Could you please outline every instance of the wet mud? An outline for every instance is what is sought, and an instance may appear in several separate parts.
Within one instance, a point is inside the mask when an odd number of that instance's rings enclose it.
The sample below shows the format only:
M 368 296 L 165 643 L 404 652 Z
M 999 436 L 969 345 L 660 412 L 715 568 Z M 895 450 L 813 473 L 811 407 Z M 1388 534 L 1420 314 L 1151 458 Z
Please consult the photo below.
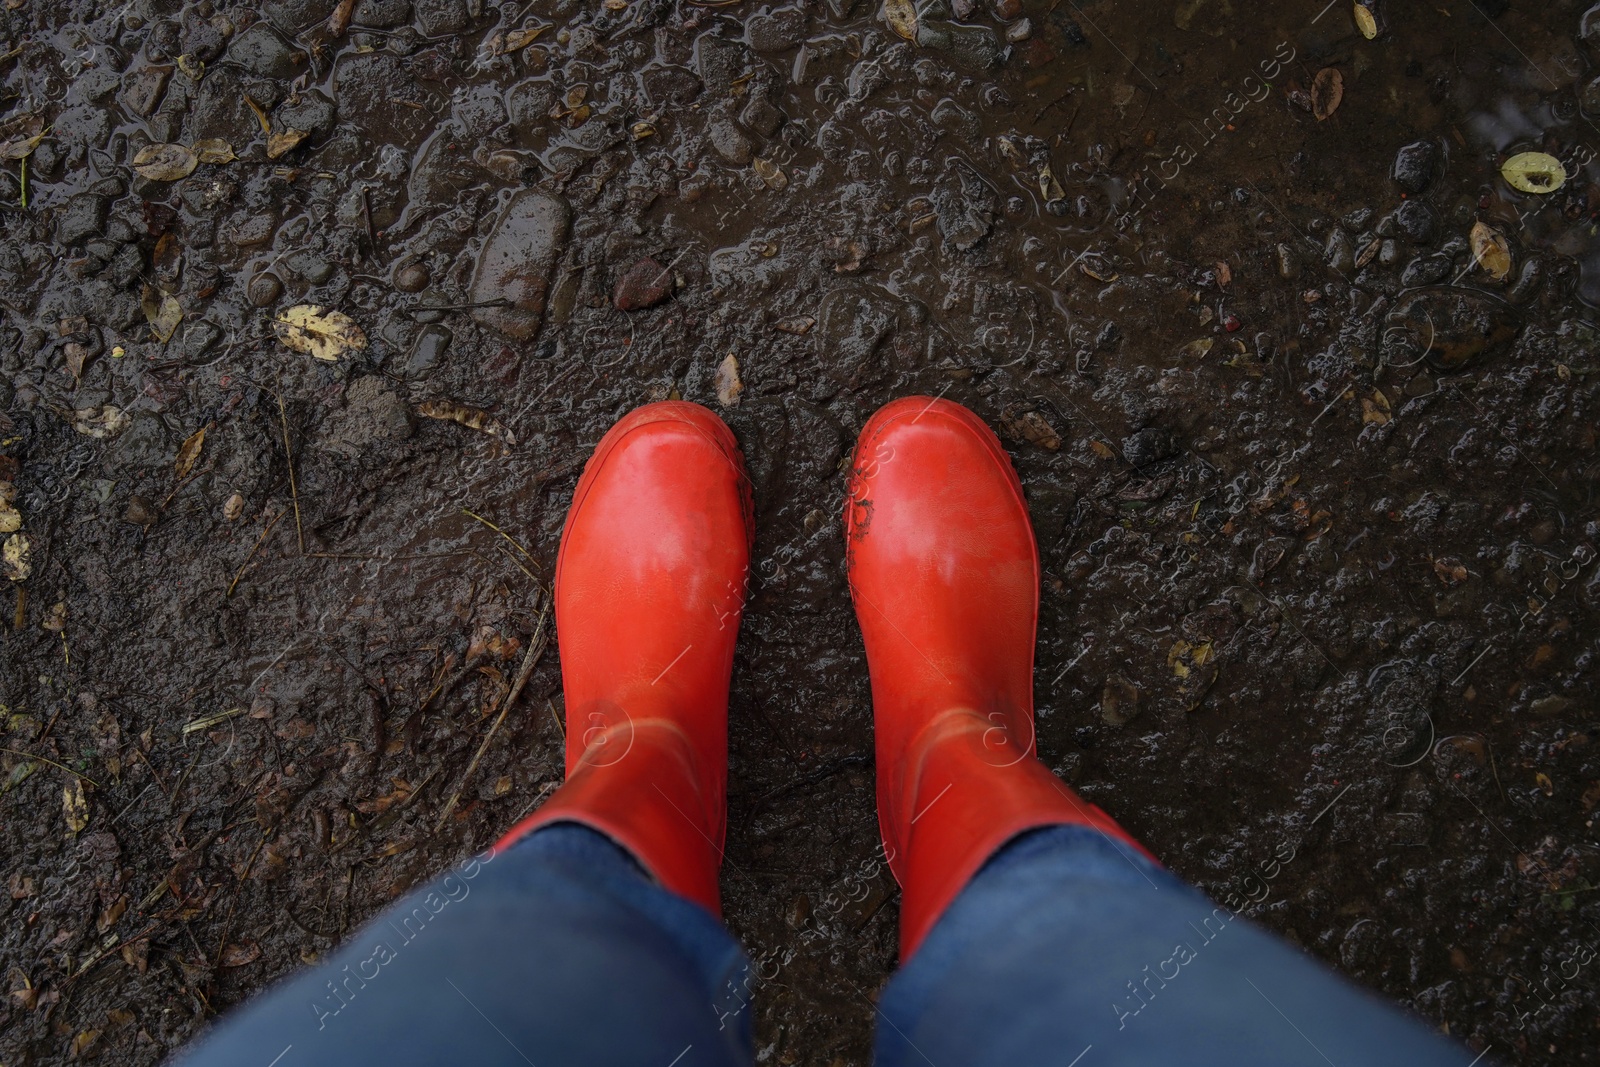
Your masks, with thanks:
M 2 1062 L 156 1062 L 258 988 L 317 956 L 419 879 L 491 841 L 559 784 L 559 637 L 527 676 L 507 719 L 475 762 L 538 631 L 563 515 L 583 460 L 612 421 L 638 403 L 678 396 L 718 408 L 746 449 L 759 523 L 757 564 L 733 681 L 726 916 L 759 963 L 749 1006 L 763 1063 L 867 1063 L 876 994 L 894 964 L 897 892 L 877 849 L 868 680 L 843 575 L 839 521 L 852 436 L 885 400 L 915 392 L 964 402 L 1001 431 L 1028 489 L 1045 571 L 1036 678 L 1039 755 L 1183 876 L 1495 1060 L 1539 1065 L 1600 1062 L 1600 915 L 1596 474 L 1600 17 L 1571 2 L 1403 4 L 938 0 L 888 23 L 870 0 L 706 6 L 651 0 L 496 5 L 492 0 L 273 0 L 260 4 L 8 0 L 0 14 L 0 746 Z M 1501 166 L 1523 151 L 1555 156 L 1560 188 L 1519 192 Z

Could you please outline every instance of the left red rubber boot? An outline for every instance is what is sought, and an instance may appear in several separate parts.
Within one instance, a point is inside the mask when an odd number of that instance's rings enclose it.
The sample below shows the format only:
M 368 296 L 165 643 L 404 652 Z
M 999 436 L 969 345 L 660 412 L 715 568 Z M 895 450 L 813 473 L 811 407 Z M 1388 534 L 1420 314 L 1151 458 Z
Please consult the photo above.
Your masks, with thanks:
M 728 695 L 735 642 L 744 604 L 753 525 L 751 498 L 741 452 L 726 424 L 706 408 L 683 401 L 642 406 L 621 419 L 599 443 L 576 488 L 563 532 L 553 591 L 566 709 L 566 781 L 541 808 L 507 833 L 495 847 L 505 847 L 537 828 L 558 821 L 574 821 L 602 832 L 626 849 L 665 886 L 720 915 L 718 880 L 725 829 Z
M 1080 798 L 1036 759 L 1031 685 L 1040 583 L 1038 556 L 1022 488 L 998 439 L 977 416 L 957 403 L 909 396 L 880 408 L 862 430 L 853 461 L 845 517 L 849 585 L 864 639 L 872 688 L 880 828 L 891 869 L 903 888 L 900 955 L 908 960 L 948 905 L 994 852 L 1025 830 L 1058 823 L 1095 827 L 1128 848 L 1145 851 L 1103 811 Z

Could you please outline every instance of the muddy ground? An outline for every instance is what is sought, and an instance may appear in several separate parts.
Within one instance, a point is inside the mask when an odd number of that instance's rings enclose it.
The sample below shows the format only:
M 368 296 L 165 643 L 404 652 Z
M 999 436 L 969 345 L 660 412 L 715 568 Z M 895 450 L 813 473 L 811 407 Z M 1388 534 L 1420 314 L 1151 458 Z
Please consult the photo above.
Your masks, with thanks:
M 1600 291 L 1600 19 L 1571 1 L 1408 4 L 930 0 L 904 40 L 868 0 L 703 7 L 657 0 L 498 4 L 482 0 L 268 0 L 262 4 L 5 0 L 0 20 L 0 489 L 0 686 L 2 1063 L 155 1062 L 253 991 L 317 955 L 420 878 L 487 844 L 559 783 L 559 634 L 490 736 L 537 631 L 564 510 L 583 460 L 610 423 L 635 404 L 676 395 L 718 407 L 743 442 L 756 490 L 759 562 L 733 682 L 726 919 L 764 963 L 752 1011 L 764 1063 L 866 1063 L 876 992 L 894 965 L 897 893 L 877 862 L 867 674 L 845 587 L 838 520 L 852 435 L 880 403 L 911 391 L 958 399 L 1002 430 L 1028 488 L 1046 570 L 1037 676 L 1040 755 L 1187 878 L 1491 1057 L 1522 1064 L 1600 1063 L 1599 745 L 1596 315 Z M 1518 192 L 1500 167 L 1524 150 L 1558 156 L 1560 189 Z M 273 324 L 308 305 L 347 315 Z

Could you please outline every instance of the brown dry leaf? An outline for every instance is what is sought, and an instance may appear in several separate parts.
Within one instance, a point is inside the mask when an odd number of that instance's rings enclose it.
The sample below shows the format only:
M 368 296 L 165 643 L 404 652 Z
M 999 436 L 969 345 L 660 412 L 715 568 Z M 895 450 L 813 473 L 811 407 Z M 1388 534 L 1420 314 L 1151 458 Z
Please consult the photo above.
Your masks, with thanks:
M 1501 174 L 1513 188 L 1526 193 L 1547 194 L 1560 188 L 1566 182 L 1566 174 L 1563 166 L 1557 158 L 1545 152 L 1523 152 L 1509 158 L 1501 166 Z
M 1214 346 L 1214 338 L 1199 338 L 1188 343 L 1181 348 L 1179 352 L 1180 357 L 1187 359 L 1200 359 L 1205 357 Z
M 264 135 L 271 136 L 272 131 L 270 121 L 265 110 L 247 94 L 244 98 L 246 103 L 255 115 Z
M 1118 458 L 1118 452 L 1105 442 L 1098 440 L 1091 440 L 1089 443 L 1091 450 L 1100 458 L 1109 460 Z
M 501 439 L 508 445 L 515 446 L 516 439 L 509 429 L 482 409 L 450 401 L 429 400 L 417 405 L 418 413 L 430 419 L 455 422 L 466 427 Z
M 1232 275 L 1231 266 L 1225 261 L 1217 261 L 1215 275 L 1219 288 L 1225 288 L 1232 282 Z
M 197 140 L 191 147 L 197 156 L 199 162 L 209 164 L 225 164 L 234 161 L 237 157 L 231 145 L 227 141 L 216 138 Z
M 253 962 L 261 956 L 262 951 L 258 943 L 251 941 L 246 941 L 239 943 L 231 943 L 226 946 L 221 954 L 220 961 L 222 968 L 233 968 L 243 966 Z
M 69 829 L 75 834 L 85 828 L 89 820 L 89 805 L 82 781 L 74 775 L 63 788 L 63 813 Z
M 786 333 L 799 336 L 803 336 L 809 333 L 816 323 L 816 318 L 809 316 L 791 316 L 777 321 L 774 325 L 774 329 Z
M 729 353 L 717 368 L 714 380 L 719 403 L 725 407 L 735 406 L 744 388 L 739 372 L 739 364 L 734 353 Z
M 526 27 L 508 32 L 504 38 L 502 52 L 507 53 L 518 51 L 533 43 L 549 26 L 543 25 L 531 27 Z M 568 106 L 577 107 L 577 103 Z
M 1380 390 L 1375 390 L 1370 398 L 1363 398 L 1361 402 L 1363 424 L 1387 425 L 1391 420 L 1391 405 L 1384 393 Z
M 280 341 L 292 350 L 306 353 L 324 361 L 335 361 L 347 349 L 366 349 L 367 338 L 359 326 L 343 313 L 312 305 L 297 305 L 282 312 L 272 324 Z
M 351 21 L 355 0 L 341 0 L 330 15 L 327 24 L 327 29 L 330 37 L 338 38 L 344 35 Z
M 279 132 L 273 132 L 268 135 L 266 152 L 269 159 L 277 159 L 284 155 L 297 146 L 309 136 L 309 131 L 290 128 L 286 128 Z
M 148 144 L 136 154 L 131 165 L 132 169 L 141 176 L 156 181 L 175 181 L 186 177 L 194 171 L 200 160 L 194 151 L 183 144 Z
M 179 450 L 176 458 L 175 471 L 177 479 L 181 480 L 187 476 L 193 468 L 201 453 L 208 427 L 203 426 L 184 441 Z
M 1333 114 L 1340 105 L 1343 95 L 1343 76 L 1337 68 L 1329 67 L 1321 69 L 1314 78 L 1311 90 L 1312 111 L 1317 121 L 1325 120 Z
M 1038 182 L 1043 199 L 1048 203 L 1064 199 L 1064 191 L 1049 165 L 1045 164 L 1040 170 L 1038 176 Z
M 4 495 L 0 495 L 0 534 L 9 534 L 20 530 L 22 523 L 22 518 L 20 513 Z M 10 483 L 0 483 L 0 487 L 9 486 Z
M 1060 436 L 1045 418 L 1038 411 L 1027 411 L 1016 416 L 1003 419 L 1004 427 L 1012 437 L 1027 441 L 1048 451 L 1058 451 L 1062 442 Z
M 69 1060 L 87 1059 L 93 1057 L 98 1051 L 99 1042 L 102 1031 L 94 1029 L 87 1029 L 77 1034 L 69 1045 Z
M 896 34 L 907 40 L 916 41 L 918 27 L 918 18 L 915 3 L 911 0 L 884 0 L 883 15 L 885 21 Z
M 157 339 L 164 344 L 169 340 L 183 319 L 183 310 L 176 298 L 152 286 L 146 285 L 143 290 L 141 303 L 145 315 Z
M 1512 259 L 1509 243 L 1503 234 L 1481 221 L 1474 224 L 1470 233 L 1470 242 L 1473 255 L 1478 265 L 1495 280 L 1503 280 L 1511 273 Z
M 1468 569 L 1457 559 L 1453 557 L 1432 559 L 1432 566 L 1435 574 L 1442 584 L 1449 586 L 1454 586 L 1466 580 L 1469 575 Z

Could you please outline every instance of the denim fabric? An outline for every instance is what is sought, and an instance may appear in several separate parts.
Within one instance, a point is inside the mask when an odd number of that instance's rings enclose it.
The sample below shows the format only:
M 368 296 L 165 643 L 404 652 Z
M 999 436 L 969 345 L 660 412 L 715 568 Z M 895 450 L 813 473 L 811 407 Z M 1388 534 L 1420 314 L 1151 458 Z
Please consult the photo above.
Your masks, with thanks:
M 472 860 L 403 899 L 350 939 L 332 958 L 268 990 L 226 1018 L 187 1053 L 186 1065 L 487 1065 L 679 1067 L 752 1063 L 749 961 L 721 923 L 703 909 L 654 884 L 623 850 L 593 830 L 556 823 L 495 855 Z M 1197 892 L 1121 843 L 1084 827 L 1053 827 L 1024 834 L 996 853 L 947 911 L 880 998 L 875 1060 L 880 1067 L 1191 1065 L 1470 1067 L 1473 1055 Z
M 227 1016 L 180 1060 L 187 1067 L 269 1067 L 462 1064 L 555 1067 L 573 1064 L 648 1067 L 748 1064 L 752 1061 L 749 1012 L 741 995 L 749 963 L 724 926 L 706 910 L 653 883 L 628 854 L 602 835 L 575 824 L 553 824 L 498 852 L 473 859 L 404 898 L 350 938 L 331 958 L 276 985 Z
M 1125 845 L 1086 827 L 1060 826 L 1024 833 L 995 854 L 947 911 L 880 997 L 875 1060 L 878 1067 L 1058 1065 L 1062 1067 L 1181 1064 L 1197 1067 L 1395 1065 L 1468 1067 L 1474 1057 L 1467 1049 L 1437 1037 L 1422 1023 L 1343 980 L 1302 952 L 1217 904 Z

